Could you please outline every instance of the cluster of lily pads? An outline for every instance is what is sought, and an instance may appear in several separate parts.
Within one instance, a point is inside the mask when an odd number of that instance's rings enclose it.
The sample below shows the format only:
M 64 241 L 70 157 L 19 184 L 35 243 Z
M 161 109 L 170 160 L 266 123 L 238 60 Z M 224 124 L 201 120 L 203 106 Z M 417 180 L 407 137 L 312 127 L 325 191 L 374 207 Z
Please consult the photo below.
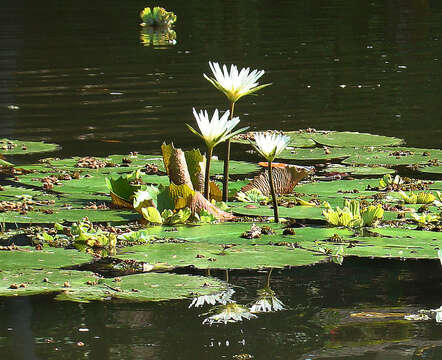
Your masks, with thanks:
M 207 111 L 193 112 L 200 131 L 188 127 L 206 143 L 207 152 L 204 156 L 199 149 L 184 151 L 169 144 L 162 144 L 161 155 L 131 154 L 66 159 L 44 158 L 37 163 L 15 166 L 9 156 L 56 150 L 58 145 L 0 139 L 0 224 L 0 296 L 55 292 L 58 299 L 84 301 L 118 298 L 137 300 L 155 300 L 196 296 L 193 305 L 220 299 L 218 308 L 208 313 L 207 323 L 226 322 L 253 317 L 253 312 L 282 310 L 283 306 L 269 289 L 259 292 L 260 302 L 246 308 L 219 294 L 230 289 L 228 284 L 214 278 L 175 274 L 176 270 L 205 269 L 265 269 L 304 266 L 330 260 L 340 265 L 347 256 L 426 259 L 437 259 L 441 244 L 442 181 L 437 180 L 441 172 L 442 150 L 403 147 L 403 139 L 351 132 L 319 131 L 312 129 L 285 132 L 274 130 L 263 132 L 242 133 L 245 129 L 233 130 L 240 120 L 233 115 L 235 103 L 242 97 L 266 87 L 257 83 L 264 71 L 222 67 L 215 63 L 209 63 L 215 78 L 205 77 L 228 98 L 229 109 L 221 115 L 217 109 L 210 120 Z M 230 141 L 239 146 L 254 146 L 255 154 L 247 155 L 249 161 L 230 161 Z M 227 145 L 223 162 L 212 156 L 214 146 L 224 141 Z M 82 270 L 98 269 L 104 265 L 111 269 L 113 277 L 108 278 Z M 266 163 L 257 163 L 258 154 L 265 158 Z M 19 241 L 26 246 L 16 246 Z

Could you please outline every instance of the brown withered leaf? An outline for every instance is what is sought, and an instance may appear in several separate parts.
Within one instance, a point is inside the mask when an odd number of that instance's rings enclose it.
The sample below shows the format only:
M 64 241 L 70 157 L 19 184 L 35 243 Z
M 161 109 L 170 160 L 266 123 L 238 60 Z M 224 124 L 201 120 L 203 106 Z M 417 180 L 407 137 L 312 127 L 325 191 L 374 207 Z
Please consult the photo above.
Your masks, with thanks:
M 294 187 L 307 175 L 312 172 L 312 169 L 308 167 L 304 167 L 293 165 L 288 165 L 282 168 L 280 167 L 273 168 L 273 177 L 275 188 L 275 192 L 278 194 L 287 194 L 291 193 Z M 267 170 L 254 177 L 252 181 L 241 189 L 242 193 L 248 191 L 254 188 L 259 189 L 263 195 L 270 196 L 270 188 L 268 171 Z

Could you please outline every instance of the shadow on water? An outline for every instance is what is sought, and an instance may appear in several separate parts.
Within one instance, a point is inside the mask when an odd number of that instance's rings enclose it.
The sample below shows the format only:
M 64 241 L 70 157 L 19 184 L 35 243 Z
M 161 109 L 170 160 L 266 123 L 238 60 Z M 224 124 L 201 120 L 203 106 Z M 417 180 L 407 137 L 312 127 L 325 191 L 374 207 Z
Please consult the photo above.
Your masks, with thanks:
M 430 352 L 437 354 L 442 343 L 442 329 L 433 320 L 417 322 L 403 320 L 403 314 L 440 306 L 442 273 L 438 261 L 414 261 L 364 260 L 349 257 L 342 266 L 326 264 L 289 270 L 273 270 L 270 279 L 267 272 L 229 272 L 228 278 L 234 292 L 229 299 L 251 307 L 262 295 L 262 288 L 272 288 L 273 295 L 288 309 L 270 313 L 258 313 L 258 318 L 235 323 L 207 325 L 202 323 L 212 305 L 190 306 L 192 300 L 155 303 L 96 302 L 85 304 L 57 302 L 46 296 L 0 300 L 0 318 L 4 319 L 0 331 L 0 359 L 13 354 L 13 359 L 72 359 L 77 358 L 100 359 L 232 359 L 235 355 L 248 354 L 257 359 L 388 359 L 419 359 L 436 359 Z M 225 280 L 225 271 L 213 274 Z M 427 352 L 427 357 L 416 357 L 419 352 Z

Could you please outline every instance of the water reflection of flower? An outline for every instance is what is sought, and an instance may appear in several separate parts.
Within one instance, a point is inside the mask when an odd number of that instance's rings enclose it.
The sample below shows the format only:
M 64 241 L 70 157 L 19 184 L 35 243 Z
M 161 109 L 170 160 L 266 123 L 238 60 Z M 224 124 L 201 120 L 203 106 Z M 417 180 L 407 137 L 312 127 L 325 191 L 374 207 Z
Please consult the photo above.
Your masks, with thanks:
M 218 304 L 222 304 L 224 305 L 231 301 L 231 297 L 234 293 L 235 291 L 231 288 L 227 289 L 227 290 L 217 294 L 199 296 L 199 297 L 194 298 L 189 306 L 189 308 L 193 306 L 196 307 L 200 307 L 205 305 L 206 304 L 213 305 Z
M 286 309 L 284 304 L 276 297 L 274 291 L 268 287 L 261 289 L 257 290 L 257 294 L 258 296 L 255 302 L 251 305 L 250 310 L 252 313 L 269 312 L 274 312 L 284 310 Z
M 239 322 L 245 319 L 249 320 L 258 317 L 251 313 L 249 309 L 245 306 L 238 304 L 234 302 L 231 302 L 224 305 L 219 305 L 212 308 L 209 312 L 203 315 L 213 314 L 205 319 L 204 318 L 203 324 L 207 324 L 211 325 L 225 323 L 223 324 Z
M 151 46 L 149 45 L 157 46 L 176 45 L 176 32 L 166 25 L 161 27 L 145 27 L 141 30 L 140 35 L 141 42 L 145 46 Z

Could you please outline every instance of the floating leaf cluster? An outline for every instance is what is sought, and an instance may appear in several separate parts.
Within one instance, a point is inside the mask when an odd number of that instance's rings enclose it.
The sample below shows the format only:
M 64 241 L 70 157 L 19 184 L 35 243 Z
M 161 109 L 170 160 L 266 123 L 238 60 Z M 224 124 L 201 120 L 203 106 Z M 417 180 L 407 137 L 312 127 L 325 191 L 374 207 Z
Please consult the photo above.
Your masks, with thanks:
M 177 18 L 175 14 L 167 11 L 163 8 L 159 7 L 155 7 L 151 9 L 150 7 L 146 7 L 141 11 L 140 16 L 143 21 L 141 25 L 144 26 L 159 27 L 164 26 L 168 27 L 175 23 Z
M 323 214 L 330 225 L 337 226 L 354 227 L 375 226 L 379 220 L 383 219 L 384 211 L 381 205 L 379 204 L 375 206 L 371 205 L 364 207 L 361 210 L 360 202 L 356 200 L 344 200 L 344 206 L 342 209 L 338 207 L 334 211 L 327 202 L 325 204 L 326 208 L 323 212 Z

